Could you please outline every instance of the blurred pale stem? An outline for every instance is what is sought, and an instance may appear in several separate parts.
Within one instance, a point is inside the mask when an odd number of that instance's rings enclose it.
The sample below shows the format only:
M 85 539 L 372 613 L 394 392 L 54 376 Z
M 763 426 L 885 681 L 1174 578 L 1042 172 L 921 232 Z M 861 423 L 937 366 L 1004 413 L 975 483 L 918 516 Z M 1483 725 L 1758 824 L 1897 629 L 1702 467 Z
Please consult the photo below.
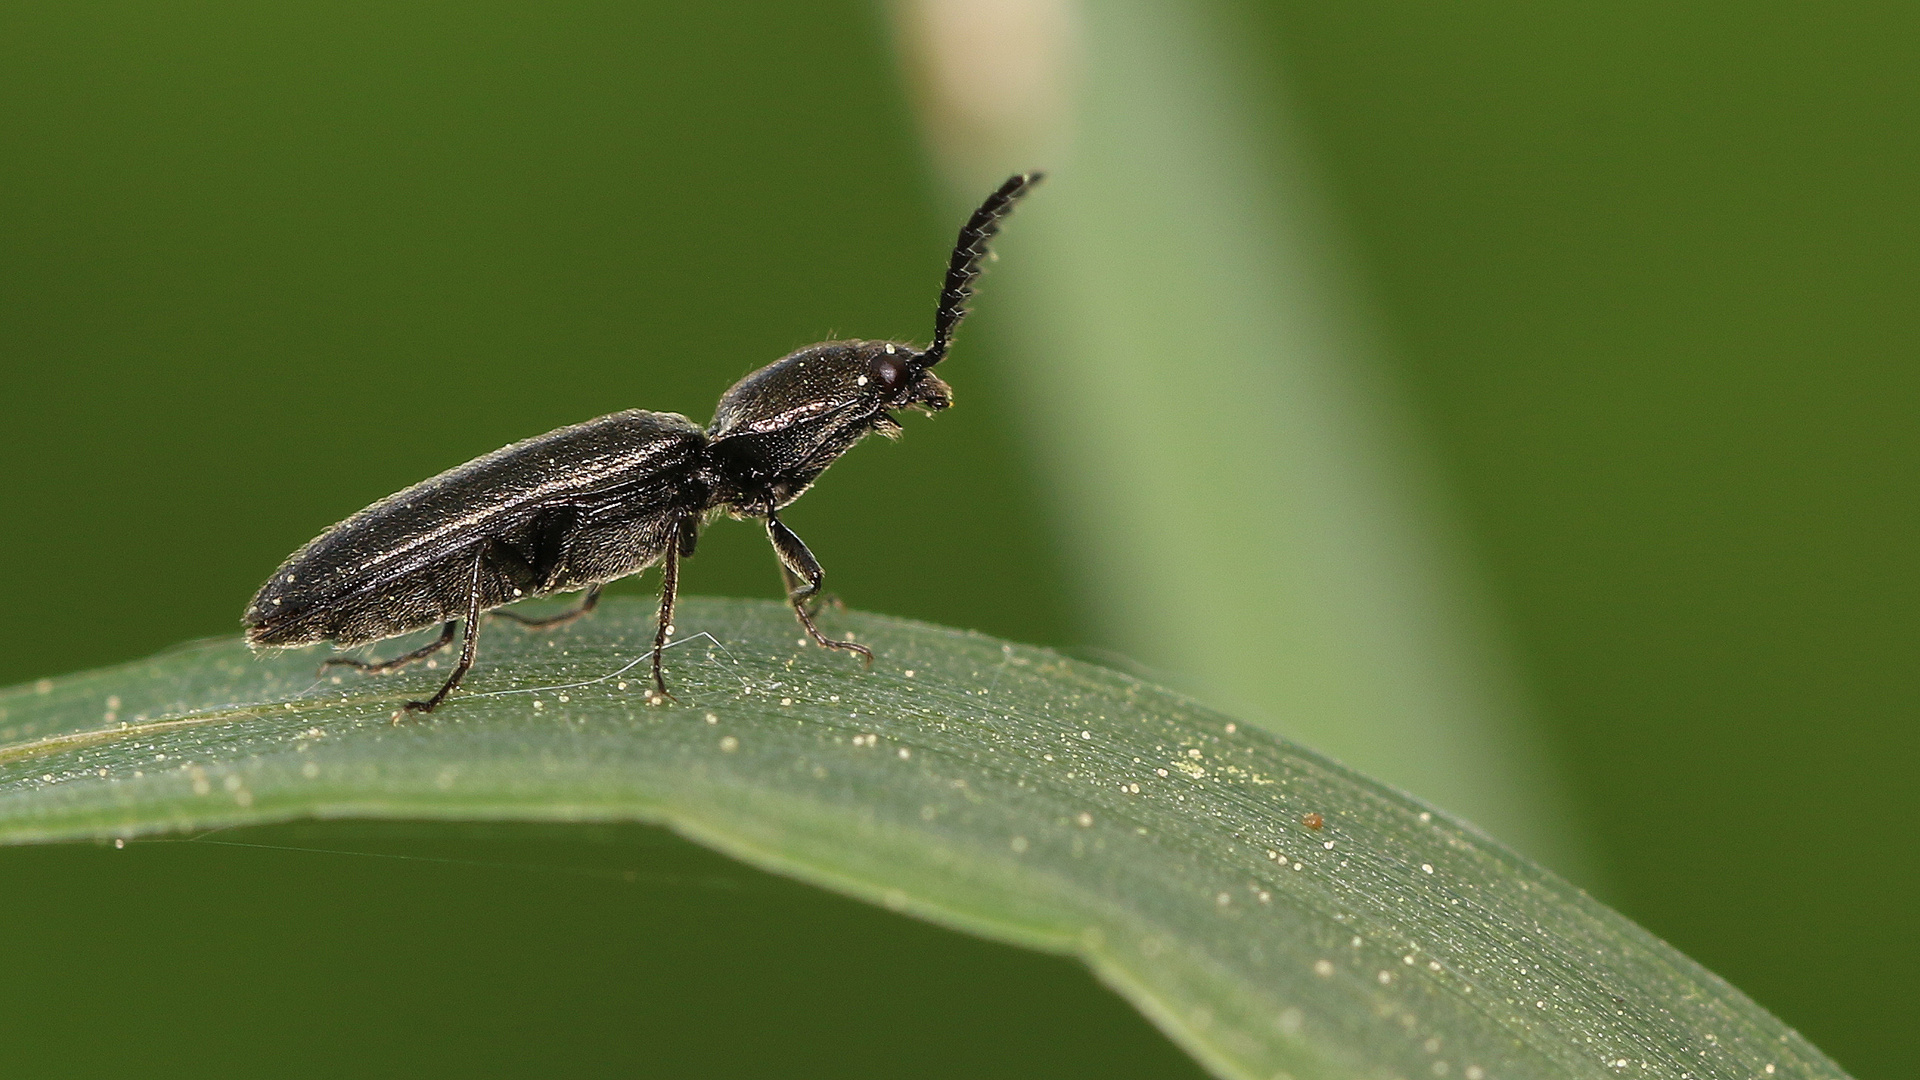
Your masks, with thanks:
M 1012 355 L 1037 458 L 1047 469 L 1085 601 L 1108 643 L 1351 764 L 1450 808 L 1579 879 L 1592 880 L 1583 847 L 1477 595 L 1447 537 L 1447 516 L 1392 395 L 1306 171 L 1270 116 L 1273 104 L 1204 7 L 1167 0 L 1112 0 L 1080 9 L 1061 0 L 910 0 L 895 6 L 897 34 L 936 158 L 961 202 L 1012 169 L 1047 167 L 1054 176 L 1000 243 L 1008 258 L 989 287 L 1015 312 Z
M 983 189 L 1006 175 L 1061 159 L 1067 148 L 1079 75 L 1081 30 L 1078 8 L 1068 0 L 904 0 L 894 5 L 896 35 L 932 149 L 939 156 L 941 169 L 959 190 Z

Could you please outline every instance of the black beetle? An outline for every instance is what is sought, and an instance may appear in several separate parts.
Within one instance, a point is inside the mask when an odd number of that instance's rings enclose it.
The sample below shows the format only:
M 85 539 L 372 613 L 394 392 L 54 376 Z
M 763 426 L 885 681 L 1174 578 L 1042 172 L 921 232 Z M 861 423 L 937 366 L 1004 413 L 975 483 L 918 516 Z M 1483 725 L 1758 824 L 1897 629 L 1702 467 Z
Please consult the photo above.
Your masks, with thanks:
M 522 599 L 586 589 L 579 606 L 543 620 L 499 612 L 532 628 L 555 627 L 591 612 L 604 584 L 663 561 L 662 596 L 651 663 L 655 694 L 667 697 L 661 659 L 672 623 L 680 558 L 693 554 L 700 529 L 711 517 L 764 518 L 797 618 L 818 645 L 873 656 L 864 645 L 826 638 L 812 620 L 824 573 L 804 543 L 778 519 L 777 512 L 802 494 L 831 463 L 869 433 L 898 434 L 894 410 L 916 408 L 931 413 L 951 406 L 951 389 L 929 369 L 945 358 L 991 239 L 1017 199 L 1042 177 L 1032 173 L 1012 176 L 983 202 L 959 233 L 938 301 L 932 343 L 924 352 L 901 342 L 835 341 L 805 347 L 743 378 L 723 395 L 707 431 L 678 414 L 632 409 L 560 429 L 497 450 L 381 500 L 327 530 L 291 555 L 254 597 L 242 620 L 253 647 L 294 647 L 328 640 L 347 648 L 442 624 L 437 640 L 386 661 L 327 660 L 368 672 L 393 671 L 446 647 L 464 620 L 461 658 L 444 685 L 427 701 L 409 701 L 400 712 L 430 712 L 449 696 L 473 664 L 482 614 Z

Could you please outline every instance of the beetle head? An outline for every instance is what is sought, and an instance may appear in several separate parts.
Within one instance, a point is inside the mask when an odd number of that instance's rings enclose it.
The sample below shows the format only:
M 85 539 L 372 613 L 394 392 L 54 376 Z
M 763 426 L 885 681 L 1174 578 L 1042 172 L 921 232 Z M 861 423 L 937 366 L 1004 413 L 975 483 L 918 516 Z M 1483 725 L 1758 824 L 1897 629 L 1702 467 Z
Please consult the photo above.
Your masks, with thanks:
M 864 364 L 865 370 L 856 375 L 856 385 L 874 391 L 876 405 L 883 411 L 902 408 L 917 408 L 930 414 L 952 406 L 952 388 L 932 373 L 928 354 L 903 344 L 892 342 L 856 342 L 857 361 Z
M 952 389 L 929 370 L 922 351 L 901 343 L 852 340 L 822 343 L 801 349 L 743 378 L 721 397 L 709 435 L 716 439 L 748 434 L 765 435 L 807 428 L 823 436 L 859 436 L 876 429 L 890 434 L 898 428 L 888 413 L 905 407 L 935 412 L 952 405 Z

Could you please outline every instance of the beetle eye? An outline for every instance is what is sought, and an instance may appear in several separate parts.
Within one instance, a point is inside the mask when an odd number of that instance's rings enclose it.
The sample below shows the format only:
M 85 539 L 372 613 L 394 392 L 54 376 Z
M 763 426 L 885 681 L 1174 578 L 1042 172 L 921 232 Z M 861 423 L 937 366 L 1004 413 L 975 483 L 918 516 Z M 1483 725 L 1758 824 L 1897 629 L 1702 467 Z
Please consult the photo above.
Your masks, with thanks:
M 905 364 L 893 355 L 884 355 L 875 359 L 871 366 L 871 376 L 885 390 L 890 391 L 895 389 L 905 380 L 907 372 Z

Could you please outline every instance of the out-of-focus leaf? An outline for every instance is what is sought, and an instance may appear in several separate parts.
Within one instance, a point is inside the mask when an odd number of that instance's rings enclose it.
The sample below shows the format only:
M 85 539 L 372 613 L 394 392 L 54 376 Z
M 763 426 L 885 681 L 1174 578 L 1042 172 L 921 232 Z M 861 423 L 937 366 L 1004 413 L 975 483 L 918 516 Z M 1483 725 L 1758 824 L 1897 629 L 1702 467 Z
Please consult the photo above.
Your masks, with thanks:
M 902 0 L 894 6 L 936 155 L 965 206 L 1010 171 L 1044 167 L 1051 174 L 997 243 L 1005 260 L 988 283 L 980 330 L 1006 318 L 1009 379 L 1059 512 L 1053 520 L 1095 637 L 1258 722 L 1459 813 L 1578 881 L 1595 882 L 1597 868 L 1453 536 L 1447 503 L 1387 374 L 1390 366 L 1312 172 L 1258 59 L 1238 48 L 1231 6 L 1208 0 L 1039 0 L 1009 5 Z
M 592 619 L 544 636 L 493 626 L 467 690 L 431 717 L 390 723 L 397 703 L 431 690 L 443 671 L 315 677 L 315 651 L 255 658 L 231 640 L 195 645 L 140 663 L 0 692 L 0 840 L 12 842 L 135 836 L 252 822 L 328 817 L 657 822 L 755 865 L 988 937 L 1077 956 L 1210 1068 L 1228 1077 L 1843 1077 L 1837 1066 L 1738 992 L 1609 910 L 1468 827 L 1300 748 L 1125 675 L 972 634 L 849 612 L 830 617 L 876 650 L 874 670 L 804 644 L 783 607 L 743 601 L 688 600 L 669 659 L 678 705 L 648 706 L 644 693 L 651 606 L 613 601 Z

